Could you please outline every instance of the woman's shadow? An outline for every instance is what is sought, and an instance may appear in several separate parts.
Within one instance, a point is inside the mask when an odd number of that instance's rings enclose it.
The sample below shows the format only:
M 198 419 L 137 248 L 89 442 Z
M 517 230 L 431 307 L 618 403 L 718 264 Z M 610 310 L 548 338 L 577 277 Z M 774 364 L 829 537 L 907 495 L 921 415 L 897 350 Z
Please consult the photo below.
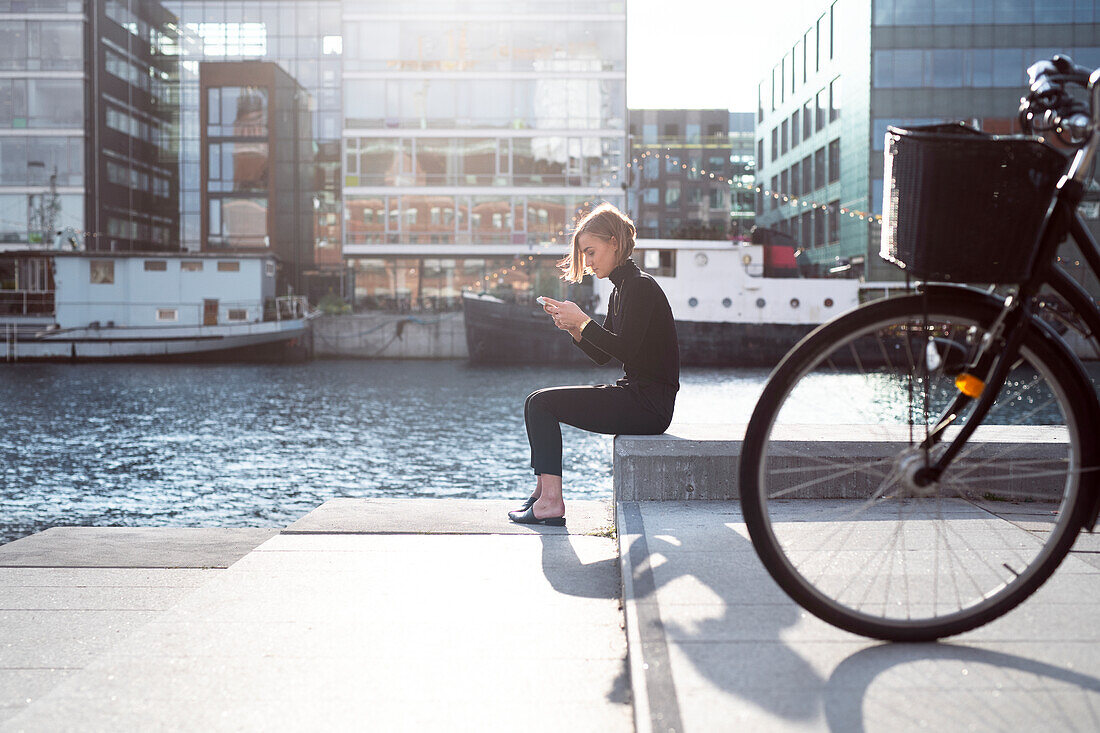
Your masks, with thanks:
M 666 639 L 688 658 L 695 668 L 721 689 L 776 715 L 795 720 L 809 720 L 820 716 L 824 678 L 781 638 L 781 632 L 799 622 L 801 613 L 766 574 L 748 540 L 729 527 L 716 537 L 712 524 L 684 531 L 652 532 L 647 539 L 644 529 L 638 534 L 629 526 L 619 529 L 630 535 L 629 561 L 635 598 L 642 604 L 652 603 L 662 588 L 685 596 L 701 613 L 688 624 L 664 621 L 662 644 Z M 543 572 L 555 590 L 564 594 L 593 598 L 620 599 L 622 587 L 619 557 L 581 558 L 572 543 L 556 539 L 562 535 L 542 532 Z M 700 553 L 711 553 L 720 545 L 720 560 L 700 562 Z M 647 637 L 661 634 L 648 623 Z M 651 548 L 636 543 L 654 541 Z M 745 598 L 753 599 L 747 608 Z

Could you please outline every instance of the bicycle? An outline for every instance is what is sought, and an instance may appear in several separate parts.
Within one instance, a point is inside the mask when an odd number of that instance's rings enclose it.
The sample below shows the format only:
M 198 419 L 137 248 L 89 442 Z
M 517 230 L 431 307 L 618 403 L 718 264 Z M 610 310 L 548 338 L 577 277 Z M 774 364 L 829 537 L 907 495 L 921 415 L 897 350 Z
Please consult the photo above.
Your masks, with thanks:
M 970 630 L 1005 614 L 1038 589 L 1066 557 L 1081 528 L 1094 530 L 1100 510 L 1100 403 L 1084 366 L 1063 337 L 1071 327 L 1095 342 L 1100 334 L 1100 308 L 1058 262 L 1059 247 L 1067 237 L 1075 241 L 1092 273 L 1100 275 L 1100 250 L 1077 213 L 1100 141 L 1100 75 L 1059 56 L 1029 67 L 1030 93 L 1021 101 L 1020 118 L 1026 133 L 1052 132 L 1074 155 L 1032 137 L 996 137 L 959 125 L 940 125 L 887 132 L 882 256 L 907 271 L 908 294 L 862 305 L 817 328 L 792 349 L 773 371 L 752 414 L 742 446 L 738 478 L 744 520 L 757 553 L 776 582 L 805 609 L 839 628 L 874 638 L 899 641 L 932 640 Z M 1074 96 L 1084 89 L 1088 103 Z

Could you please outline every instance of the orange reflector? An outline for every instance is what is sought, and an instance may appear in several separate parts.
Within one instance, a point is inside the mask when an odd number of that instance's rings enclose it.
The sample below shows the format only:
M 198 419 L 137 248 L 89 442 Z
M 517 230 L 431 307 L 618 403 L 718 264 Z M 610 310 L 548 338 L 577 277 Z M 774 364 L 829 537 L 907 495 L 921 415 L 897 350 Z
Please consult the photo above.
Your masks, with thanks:
M 978 398 L 982 394 L 985 385 L 982 380 L 970 374 L 964 373 L 960 373 L 955 379 L 955 384 L 958 390 L 967 396 L 973 398 Z

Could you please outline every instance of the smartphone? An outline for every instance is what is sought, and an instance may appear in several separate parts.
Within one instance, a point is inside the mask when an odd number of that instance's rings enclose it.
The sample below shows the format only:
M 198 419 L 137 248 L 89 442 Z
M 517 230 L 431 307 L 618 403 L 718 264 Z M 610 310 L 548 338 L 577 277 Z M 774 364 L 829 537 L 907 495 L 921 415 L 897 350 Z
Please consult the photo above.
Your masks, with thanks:
M 541 296 L 540 296 L 536 298 L 536 302 L 542 306 L 546 306 L 547 305 L 547 301 L 545 297 Z

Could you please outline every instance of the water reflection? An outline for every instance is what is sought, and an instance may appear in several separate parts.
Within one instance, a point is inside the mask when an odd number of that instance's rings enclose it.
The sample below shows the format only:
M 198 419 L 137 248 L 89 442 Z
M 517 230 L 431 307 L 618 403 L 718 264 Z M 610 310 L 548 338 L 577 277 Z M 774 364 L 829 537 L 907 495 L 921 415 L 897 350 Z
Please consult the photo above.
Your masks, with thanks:
M 532 482 L 521 408 L 527 393 L 539 387 L 615 380 L 616 369 L 541 367 L 474 367 L 462 362 L 318 361 L 302 365 L 5 365 L 0 374 L 0 543 L 52 526 L 284 526 L 331 497 L 409 496 L 501 498 L 526 496 Z M 761 369 L 685 369 L 675 416 L 676 423 L 746 423 L 768 373 Z M 566 495 L 584 499 L 610 498 L 612 485 L 611 438 L 565 427 Z M 823 387 L 818 397 L 849 405 L 853 391 L 848 384 Z
M 516 368 L 471 367 L 463 362 L 321 361 L 295 366 L 217 365 L 6 365 L 0 372 L 0 389 L 5 407 L 0 425 L 0 541 L 8 541 L 52 525 L 278 526 L 287 524 L 333 496 L 407 496 L 503 498 L 524 496 L 530 488 L 529 450 L 522 422 L 522 403 L 527 394 L 540 386 L 610 382 L 618 375 L 610 369 L 532 367 Z M 746 421 L 766 373 L 755 369 L 687 372 L 676 419 L 694 422 Z M 611 492 L 611 439 L 565 427 L 566 488 L 574 498 L 608 498 Z

